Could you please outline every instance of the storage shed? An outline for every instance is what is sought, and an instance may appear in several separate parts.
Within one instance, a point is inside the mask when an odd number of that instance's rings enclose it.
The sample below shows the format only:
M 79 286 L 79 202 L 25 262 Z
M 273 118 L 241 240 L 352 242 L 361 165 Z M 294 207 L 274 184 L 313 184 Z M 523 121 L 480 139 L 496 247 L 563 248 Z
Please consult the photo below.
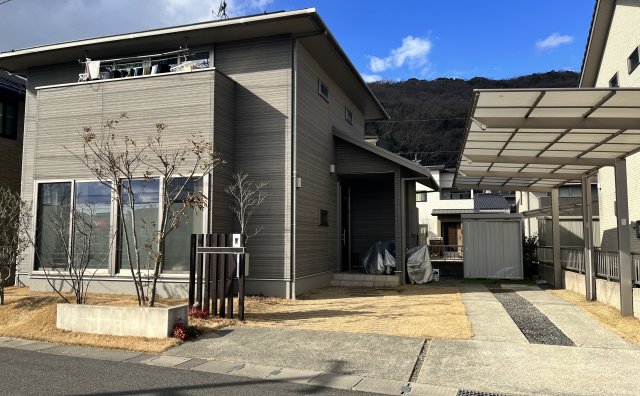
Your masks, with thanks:
M 522 232 L 522 214 L 498 213 L 476 213 L 461 215 L 462 223 L 464 250 L 464 278 L 509 279 L 523 279 Z

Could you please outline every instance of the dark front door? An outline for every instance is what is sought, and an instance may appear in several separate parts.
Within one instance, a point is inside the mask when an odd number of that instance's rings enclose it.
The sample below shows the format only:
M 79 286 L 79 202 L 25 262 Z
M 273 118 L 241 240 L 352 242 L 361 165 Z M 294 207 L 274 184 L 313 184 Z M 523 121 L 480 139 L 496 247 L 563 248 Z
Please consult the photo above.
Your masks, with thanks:
M 350 190 L 348 185 L 342 184 L 340 185 L 341 197 L 341 201 L 340 205 L 341 209 L 340 241 L 341 249 L 341 267 L 342 271 L 350 271 L 350 196 Z
M 442 236 L 444 240 L 444 245 L 458 245 L 458 235 L 460 231 L 460 223 L 452 222 L 442 222 Z

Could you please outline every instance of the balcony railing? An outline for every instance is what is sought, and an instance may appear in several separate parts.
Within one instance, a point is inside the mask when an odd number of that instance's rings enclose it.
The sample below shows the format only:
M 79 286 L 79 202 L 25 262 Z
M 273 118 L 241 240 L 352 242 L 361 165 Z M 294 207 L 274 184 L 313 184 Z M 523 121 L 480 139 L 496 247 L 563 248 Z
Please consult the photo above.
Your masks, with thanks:
M 429 245 L 429 251 L 431 260 L 436 261 L 455 261 L 459 262 L 463 260 L 463 245 Z
M 617 251 L 605 251 L 599 248 L 594 248 L 593 255 L 593 260 L 595 268 L 596 276 L 611 281 L 619 281 L 620 277 L 619 256 Z M 560 247 L 562 268 L 567 270 L 581 273 L 585 273 L 584 247 Z M 537 250 L 539 264 L 545 266 L 553 265 L 553 247 L 547 246 L 539 246 Z M 631 252 L 632 270 L 632 276 L 635 284 L 640 286 L 640 253 L 636 252 Z

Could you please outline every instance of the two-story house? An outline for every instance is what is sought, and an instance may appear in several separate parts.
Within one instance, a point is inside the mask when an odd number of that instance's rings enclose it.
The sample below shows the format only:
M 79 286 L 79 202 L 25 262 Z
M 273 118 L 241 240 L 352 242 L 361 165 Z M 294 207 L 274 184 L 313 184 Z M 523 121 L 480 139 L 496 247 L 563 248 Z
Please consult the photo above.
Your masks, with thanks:
M 195 131 L 205 133 L 227 164 L 193 188 L 208 194 L 209 206 L 205 214 L 172 236 L 172 250 L 165 252 L 164 268 L 158 287 L 161 295 L 185 295 L 188 278 L 189 234 L 238 231 L 223 188 L 230 184 L 233 170 L 245 170 L 253 180 L 267 181 L 271 196 L 254 214 L 251 221 L 264 229 L 250 241 L 248 247 L 251 257 L 248 292 L 292 298 L 308 290 L 328 285 L 334 273 L 351 269 L 353 262 L 376 240 L 394 240 L 397 245 L 397 283 L 405 283 L 404 252 L 416 238 L 418 224 L 409 217 L 415 207 L 415 180 L 437 187 L 428 170 L 364 141 L 364 122 L 370 119 L 386 119 L 387 115 L 314 8 L 244 17 L 35 47 L 0 54 L 0 68 L 27 77 L 22 184 L 22 198 L 33 203 L 36 230 L 44 232 L 45 211 L 68 202 L 82 203 L 90 199 L 100 202 L 103 219 L 112 231 L 118 228 L 114 203 L 73 154 L 83 147 L 77 133 L 86 125 L 98 130 L 108 120 L 126 111 L 128 119 L 120 124 L 133 138 L 144 138 L 155 131 L 155 123 L 164 122 L 170 133 L 180 139 Z M 116 240 L 103 243 L 108 265 L 98 271 L 92 285 L 93 292 L 134 292 L 126 266 L 122 265 Z M 18 281 L 39 290 L 48 285 L 32 251 L 28 253 L 18 272 Z M 158 210 L 158 190 L 150 187 L 145 195 L 145 215 L 153 216 Z

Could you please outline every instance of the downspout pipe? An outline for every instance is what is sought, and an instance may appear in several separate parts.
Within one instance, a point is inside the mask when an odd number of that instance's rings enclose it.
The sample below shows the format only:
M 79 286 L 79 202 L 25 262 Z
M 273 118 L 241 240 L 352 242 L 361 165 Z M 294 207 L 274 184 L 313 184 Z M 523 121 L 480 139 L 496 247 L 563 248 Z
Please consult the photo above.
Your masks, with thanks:
M 295 283 L 296 263 L 296 207 L 297 185 L 297 38 L 293 38 L 292 43 L 292 75 L 291 88 L 292 92 L 291 127 L 291 207 L 290 248 L 290 268 L 289 298 L 296 299 Z

